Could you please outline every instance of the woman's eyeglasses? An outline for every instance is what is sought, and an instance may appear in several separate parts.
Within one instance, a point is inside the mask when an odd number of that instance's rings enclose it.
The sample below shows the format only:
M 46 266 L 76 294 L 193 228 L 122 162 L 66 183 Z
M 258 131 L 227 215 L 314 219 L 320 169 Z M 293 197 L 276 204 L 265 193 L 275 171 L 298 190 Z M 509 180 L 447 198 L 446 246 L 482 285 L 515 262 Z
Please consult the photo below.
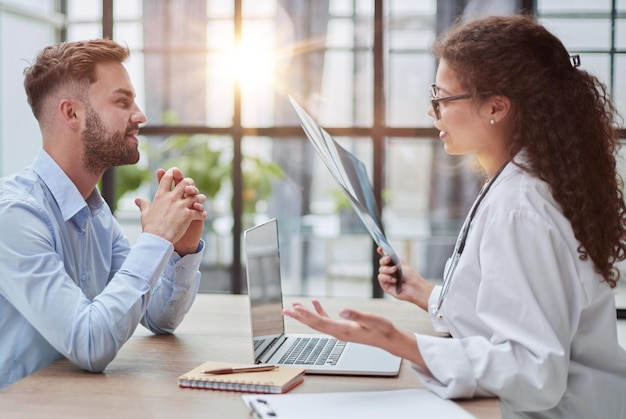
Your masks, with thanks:
M 443 103 L 457 100 L 468 99 L 472 97 L 472 95 L 468 93 L 464 94 L 445 97 L 438 98 L 438 89 L 435 83 L 430 85 L 430 95 L 431 105 L 437 120 L 441 118 L 440 113 L 440 103 Z

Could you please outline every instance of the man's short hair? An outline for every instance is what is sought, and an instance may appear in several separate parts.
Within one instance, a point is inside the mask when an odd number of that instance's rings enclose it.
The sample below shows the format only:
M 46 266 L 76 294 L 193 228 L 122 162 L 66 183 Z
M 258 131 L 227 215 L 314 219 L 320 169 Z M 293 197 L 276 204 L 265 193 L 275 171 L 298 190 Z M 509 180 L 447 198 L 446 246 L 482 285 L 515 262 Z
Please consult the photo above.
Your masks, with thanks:
M 76 94 L 84 93 L 88 86 L 96 81 L 96 73 L 95 69 L 97 64 L 108 62 L 124 62 L 130 54 L 130 50 L 109 39 L 99 39 L 94 40 L 75 42 L 64 42 L 51 45 L 45 48 L 38 53 L 33 64 L 24 70 L 24 86 L 29 104 L 36 118 L 41 122 L 44 100 L 62 87 L 74 87 Z

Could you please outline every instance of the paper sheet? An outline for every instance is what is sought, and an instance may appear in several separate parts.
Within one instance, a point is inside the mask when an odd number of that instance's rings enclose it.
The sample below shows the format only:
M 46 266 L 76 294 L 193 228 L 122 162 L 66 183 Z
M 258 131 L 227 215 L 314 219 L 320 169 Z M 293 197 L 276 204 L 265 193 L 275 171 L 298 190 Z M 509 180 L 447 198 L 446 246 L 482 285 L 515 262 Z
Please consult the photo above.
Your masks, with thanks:
M 371 419 L 389 418 L 398 419 L 430 418 L 447 419 L 461 419 L 474 417 L 452 401 L 443 399 L 425 389 L 404 389 L 402 390 L 354 392 L 265 395 L 242 395 L 243 399 L 257 418 L 290 419 L 344 419 L 348 418 Z

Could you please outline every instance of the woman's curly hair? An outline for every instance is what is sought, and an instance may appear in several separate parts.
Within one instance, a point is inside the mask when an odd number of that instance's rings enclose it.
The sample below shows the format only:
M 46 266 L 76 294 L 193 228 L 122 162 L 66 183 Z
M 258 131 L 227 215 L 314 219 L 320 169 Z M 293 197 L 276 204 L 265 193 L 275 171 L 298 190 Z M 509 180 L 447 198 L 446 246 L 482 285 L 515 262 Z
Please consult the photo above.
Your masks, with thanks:
M 619 144 L 616 132 L 618 115 L 605 87 L 596 77 L 576 67 L 562 43 L 544 27 L 528 16 L 500 16 L 459 23 L 436 41 L 433 50 L 436 57 L 445 61 L 458 77 L 462 85 L 471 93 L 487 92 L 506 96 L 511 100 L 516 113 L 509 151 L 510 158 L 524 148 L 530 162 L 522 168 L 549 183 L 553 195 L 571 224 L 576 237 L 580 243 L 578 249 L 581 259 L 591 258 L 597 270 L 611 287 L 615 287 L 620 275 L 615 263 L 626 259 L 626 208 L 623 197 L 623 180 L 617 171 L 616 160 Z

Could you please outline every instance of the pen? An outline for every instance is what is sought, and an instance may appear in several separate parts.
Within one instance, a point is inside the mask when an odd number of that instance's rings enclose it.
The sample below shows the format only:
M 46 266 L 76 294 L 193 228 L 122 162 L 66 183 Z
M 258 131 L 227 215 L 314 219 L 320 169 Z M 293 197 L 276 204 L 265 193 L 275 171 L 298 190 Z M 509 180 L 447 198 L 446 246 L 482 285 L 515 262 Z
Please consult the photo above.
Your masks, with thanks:
M 203 371 L 203 373 L 208 374 L 227 374 L 247 372 L 253 372 L 268 371 L 276 369 L 278 367 L 275 365 L 257 365 L 253 366 L 237 367 L 222 368 L 207 370 Z

